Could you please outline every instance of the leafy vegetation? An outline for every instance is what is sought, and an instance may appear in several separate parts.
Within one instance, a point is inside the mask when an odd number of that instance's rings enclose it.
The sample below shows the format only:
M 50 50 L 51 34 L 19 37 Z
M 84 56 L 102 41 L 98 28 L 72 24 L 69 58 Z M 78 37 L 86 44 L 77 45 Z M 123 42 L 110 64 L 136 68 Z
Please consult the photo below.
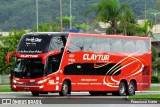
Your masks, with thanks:
M 43 32 L 56 32 L 61 31 L 61 28 L 58 23 L 60 23 L 60 19 L 58 16 L 56 19 L 57 21 L 52 23 L 44 22 L 46 23 L 41 23 L 39 26 L 38 31 Z M 63 30 L 70 29 L 70 17 L 68 16 L 64 16 L 66 17 L 62 17 L 63 26 Z M 73 25 L 72 29 L 78 29 L 76 30 L 80 29 L 84 31 L 86 31 L 89 27 L 90 26 L 84 23 L 80 24 L 73 24 L 72 27 Z M 76 18 L 75 17 L 74 15 L 72 18 L 71 16 L 71 18 L 72 24 Z M 36 29 L 35 27 L 33 31 L 37 31 L 37 27 Z
M 15 51 L 19 42 L 20 39 L 22 35 L 26 33 L 26 31 L 22 30 L 20 31 L 14 30 L 10 32 L 9 36 L 5 37 L 2 37 L 0 40 L 2 43 L 0 46 L 0 73 L 1 75 L 8 74 L 9 74 L 11 69 L 12 69 L 14 65 L 13 61 L 14 63 L 14 59 L 12 56 L 11 61 L 11 63 L 10 64 L 6 64 L 5 59 L 8 53 L 12 51 Z
M 152 77 L 151 82 L 154 83 L 159 83 L 160 81 L 158 77 L 159 76 L 152 75 Z
M 152 20 L 145 20 L 143 25 L 138 25 L 137 20 L 136 22 L 136 17 L 133 12 L 129 5 L 120 3 L 119 0 L 100 0 L 100 2 L 96 5 L 89 9 L 86 13 L 88 14 L 95 13 L 97 17 L 96 16 L 96 21 L 99 22 L 109 23 L 110 26 L 106 29 L 106 33 L 109 34 L 116 34 L 131 35 L 147 36 L 151 36 L 153 35 L 151 29 L 152 31 L 153 25 L 153 24 Z

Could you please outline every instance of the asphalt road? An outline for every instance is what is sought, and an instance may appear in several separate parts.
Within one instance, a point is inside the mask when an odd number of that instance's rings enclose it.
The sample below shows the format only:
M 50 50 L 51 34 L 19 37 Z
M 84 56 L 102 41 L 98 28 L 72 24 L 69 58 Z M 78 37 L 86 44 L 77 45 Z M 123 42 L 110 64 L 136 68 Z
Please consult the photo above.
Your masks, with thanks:
M 92 96 L 87 92 L 72 92 L 71 95 L 65 96 L 59 96 L 59 93 L 55 93 L 41 94 L 38 96 L 37 97 L 33 96 L 32 96 L 31 92 L 0 92 L 0 98 L 58 98 L 62 99 L 67 98 L 127 98 L 127 96 L 111 96 L 113 95 L 109 93 L 107 96 Z
M 12 104 L 30 103 L 47 104 L 131 104 L 133 103 L 132 100 L 127 98 L 127 96 L 113 96 L 110 94 L 109 94 L 106 96 L 89 96 L 91 95 L 87 92 L 72 92 L 71 95 L 67 96 L 59 96 L 59 94 L 57 93 L 50 93 L 46 95 L 47 94 L 40 94 L 40 96 L 35 97 L 29 92 L 0 92 L 0 104 L 2 104 L 2 100 L 5 99 L 9 100 L 13 103 Z M 145 94 L 141 92 L 140 92 L 136 92 L 136 94 Z M 141 103 L 145 104 L 147 102 L 139 102 L 141 105 Z M 160 101 L 157 102 L 160 104 Z M 153 102 L 156 103 L 156 102 L 157 101 Z M 33 102 L 36 101 L 38 102 Z M 7 102 L 6 100 L 5 102 Z

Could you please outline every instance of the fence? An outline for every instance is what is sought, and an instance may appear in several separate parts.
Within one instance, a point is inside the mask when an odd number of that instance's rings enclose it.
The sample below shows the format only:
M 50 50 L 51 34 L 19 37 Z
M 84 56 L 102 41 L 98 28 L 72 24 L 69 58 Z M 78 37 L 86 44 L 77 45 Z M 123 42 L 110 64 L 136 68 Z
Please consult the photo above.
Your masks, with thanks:
M 2 75 L 4 76 L 0 75 L 0 84 L 10 84 L 10 75 Z

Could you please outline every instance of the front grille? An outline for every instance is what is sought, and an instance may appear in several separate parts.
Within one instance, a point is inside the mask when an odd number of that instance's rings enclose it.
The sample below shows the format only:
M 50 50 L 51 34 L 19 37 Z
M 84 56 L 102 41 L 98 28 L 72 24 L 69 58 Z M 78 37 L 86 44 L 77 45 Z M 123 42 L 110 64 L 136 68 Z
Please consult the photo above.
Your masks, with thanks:
M 38 83 L 34 82 L 19 82 L 16 84 L 23 85 L 36 85 Z

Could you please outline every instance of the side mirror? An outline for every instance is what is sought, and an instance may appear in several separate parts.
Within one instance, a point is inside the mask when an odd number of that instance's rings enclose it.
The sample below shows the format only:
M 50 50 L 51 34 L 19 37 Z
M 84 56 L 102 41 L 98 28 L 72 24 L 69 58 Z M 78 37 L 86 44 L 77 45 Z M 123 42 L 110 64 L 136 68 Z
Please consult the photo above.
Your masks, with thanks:
M 11 56 L 16 54 L 16 51 L 13 51 L 9 53 L 6 57 L 6 63 L 9 64 L 10 62 L 10 58 Z
M 64 48 L 61 48 L 61 51 L 64 51 Z
M 60 51 L 57 53 L 56 54 L 53 50 L 53 52 L 48 53 L 43 56 L 42 59 L 42 64 L 45 64 L 46 62 L 47 57 L 60 53 Z
M 67 49 L 67 54 L 70 54 L 72 52 L 68 50 Z

